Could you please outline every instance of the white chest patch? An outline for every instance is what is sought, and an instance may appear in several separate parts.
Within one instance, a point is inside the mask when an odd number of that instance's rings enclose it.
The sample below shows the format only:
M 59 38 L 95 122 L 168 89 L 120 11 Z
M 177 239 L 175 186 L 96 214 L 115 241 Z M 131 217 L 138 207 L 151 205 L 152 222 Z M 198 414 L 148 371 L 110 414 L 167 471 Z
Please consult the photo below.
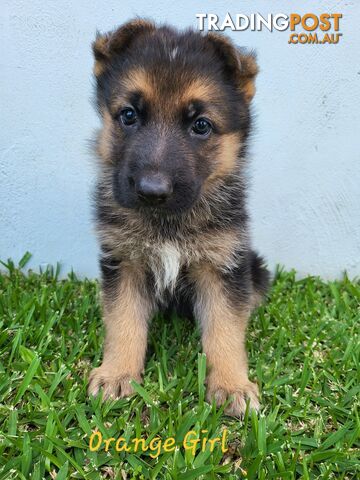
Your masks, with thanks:
M 176 58 L 178 51 L 178 47 L 173 48 L 170 52 L 169 51 L 170 60 L 174 60 Z
M 174 290 L 180 269 L 181 261 L 181 256 L 180 252 L 176 246 L 170 243 L 165 243 L 159 247 L 157 254 L 157 261 L 151 266 L 155 277 L 157 295 L 160 295 L 165 289 Z

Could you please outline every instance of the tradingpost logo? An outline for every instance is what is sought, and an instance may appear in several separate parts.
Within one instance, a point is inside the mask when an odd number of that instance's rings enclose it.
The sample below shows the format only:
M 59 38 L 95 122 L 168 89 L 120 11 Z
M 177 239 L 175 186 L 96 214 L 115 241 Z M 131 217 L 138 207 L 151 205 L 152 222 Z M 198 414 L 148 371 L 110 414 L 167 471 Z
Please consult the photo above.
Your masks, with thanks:
M 250 29 L 252 31 L 262 31 L 266 29 L 271 32 L 277 31 L 282 32 L 289 31 L 288 44 L 338 44 L 342 35 L 340 29 L 341 13 L 322 13 L 320 14 L 308 13 L 302 15 L 297 13 L 286 14 L 282 13 L 263 15 L 259 13 L 255 13 L 248 15 L 239 13 L 235 14 L 226 13 L 221 19 L 217 14 L 209 13 L 197 13 L 196 17 L 198 21 L 198 29 L 201 31 L 222 31 L 226 30 L 237 31 L 242 31 Z

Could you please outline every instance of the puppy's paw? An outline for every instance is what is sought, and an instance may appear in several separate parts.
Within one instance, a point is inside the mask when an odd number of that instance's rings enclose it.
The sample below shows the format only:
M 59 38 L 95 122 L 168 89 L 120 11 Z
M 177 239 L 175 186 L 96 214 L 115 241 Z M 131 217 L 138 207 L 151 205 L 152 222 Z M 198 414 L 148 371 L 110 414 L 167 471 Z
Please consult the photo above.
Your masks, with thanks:
M 258 396 L 258 388 L 256 384 L 247 380 L 243 382 L 237 382 L 233 384 L 225 384 L 220 381 L 215 382 L 209 379 L 208 381 L 207 398 L 210 403 L 214 399 L 217 406 L 223 405 L 229 398 L 231 399 L 229 405 L 225 408 L 225 413 L 230 416 L 241 417 L 245 414 L 247 403 L 249 401 L 249 408 L 258 411 L 260 407 Z
M 112 399 L 117 399 L 127 397 L 135 393 L 129 381 L 132 379 L 140 383 L 141 381 L 141 375 L 131 375 L 124 372 L 117 372 L 102 365 L 102 366 L 93 369 L 90 374 L 88 389 L 88 395 L 97 396 L 102 389 L 103 393 L 103 400 Z

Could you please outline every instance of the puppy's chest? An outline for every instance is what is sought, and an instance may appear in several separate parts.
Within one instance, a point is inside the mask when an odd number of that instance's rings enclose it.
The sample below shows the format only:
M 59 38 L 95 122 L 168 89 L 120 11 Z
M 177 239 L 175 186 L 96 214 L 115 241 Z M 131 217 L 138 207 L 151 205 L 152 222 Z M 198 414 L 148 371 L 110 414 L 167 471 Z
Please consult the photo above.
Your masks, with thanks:
M 156 296 L 160 299 L 166 291 L 173 292 L 179 281 L 182 272 L 191 269 L 194 264 L 208 263 L 221 270 L 231 269 L 236 263 L 237 253 L 247 239 L 235 231 L 224 231 L 222 232 L 210 232 L 186 237 L 182 236 L 174 240 L 164 239 L 153 236 L 147 236 L 138 232 L 136 236 L 132 235 L 125 235 L 118 239 L 118 244 L 120 248 L 120 253 L 123 258 L 127 257 L 143 267 L 152 274 Z
M 191 270 L 192 265 L 202 263 L 209 263 L 217 268 L 226 270 L 233 267 L 236 262 L 234 245 L 226 245 L 222 238 L 209 240 L 205 236 L 201 242 L 173 242 L 167 241 L 152 245 L 145 248 L 143 260 L 151 271 L 154 279 L 155 290 L 157 297 L 161 297 L 165 291 L 173 292 L 179 280 L 180 274 L 183 270 L 183 268 Z
M 185 264 L 189 263 L 189 259 L 179 245 L 169 242 L 164 242 L 164 243 L 148 248 L 148 251 L 145 260 L 154 277 L 155 289 L 157 296 L 161 296 L 164 291 L 168 289 L 171 293 L 175 288 L 179 277 L 180 270 Z

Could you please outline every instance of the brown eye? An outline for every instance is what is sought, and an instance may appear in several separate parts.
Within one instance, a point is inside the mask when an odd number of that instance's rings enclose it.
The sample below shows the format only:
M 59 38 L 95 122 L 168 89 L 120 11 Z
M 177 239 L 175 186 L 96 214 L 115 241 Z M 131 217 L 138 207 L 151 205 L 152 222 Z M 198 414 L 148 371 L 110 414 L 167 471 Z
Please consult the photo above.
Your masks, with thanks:
M 120 118 L 123 125 L 128 126 L 133 125 L 137 120 L 137 115 L 134 109 L 129 107 L 128 107 L 121 110 L 119 118 Z
M 192 130 L 195 134 L 204 136 L 208 135 L 211 131 L 212 130 L 212 126 L 210 122 L 207 119 L 203 118 L 198 118 L 194 123 L 192 129 Z

